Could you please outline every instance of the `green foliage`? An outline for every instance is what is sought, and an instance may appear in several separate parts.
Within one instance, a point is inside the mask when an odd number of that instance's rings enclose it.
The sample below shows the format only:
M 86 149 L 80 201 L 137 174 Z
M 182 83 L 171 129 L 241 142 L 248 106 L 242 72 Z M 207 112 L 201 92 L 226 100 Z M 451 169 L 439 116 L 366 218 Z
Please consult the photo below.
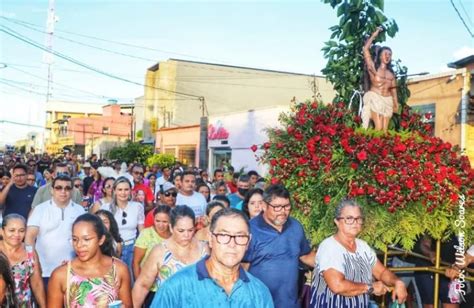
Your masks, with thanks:
M 151 156 L 147 159 L 147 165 L 151 167 L 152 166 L 156 164 L 157 165 L 161 168 L 170 167 L 174 165 L 176 161 L 176 158 L 171 154 L 162 153 L 164 154 L 155 154 Z
M 136 133 L 135 137 L 137 138 L 135 139 L 142 139 L 143 137 L 143 130 L 138 130 Z
M 112 148 L 107 154 L 108 158 L 122 161 L 131 162 L 136 162 L 144 164 L 149 157 L 153 155 L 153 146 L 149 145 L 144 145 L 140 143 L 136 142 L 127 141 L 124 146 Z
M 382 42 L 386 40 L 386 35 L 393 37 L 398 30 L 398 26 L 394 20 L 390 20 L 383 14 L 384 0 L 323 0 L 324 3 L 328 3 L 335 9 L 337 9 L 337 15 L 340 19 L 339 24 L 329 28 L 332 32 L 329 42 L 327 41 L 322 49 L 324 56 L 328 61 L 322 72 L 334 86 L 337 95 L 334 101 L 342 101 L 349 103 L 354 90 L 361 90 L 363 82 L 364 61 L 362 51 L 365 42 L 364 39 L 374 32 L 377 27 L 383 25 L 386 30 L 376 38 L 376 42 Z M 401 67 L 397 61 L 394 68 L 397 75 L 405 70 L 405 77 L 398 80 L 401 89 L 402 101 L 405 102 L 409 94 L 406 90 L 406 67 Z M 354 101 L 354 107 L 358 108 L 359 100 Z

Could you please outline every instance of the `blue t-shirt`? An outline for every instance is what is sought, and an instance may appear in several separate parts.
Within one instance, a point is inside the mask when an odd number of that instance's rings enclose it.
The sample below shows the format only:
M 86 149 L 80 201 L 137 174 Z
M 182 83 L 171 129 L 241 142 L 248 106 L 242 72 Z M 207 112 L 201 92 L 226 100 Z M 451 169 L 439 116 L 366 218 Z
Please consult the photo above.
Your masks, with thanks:
M 29 185 L 23 188 L 19 188 L 15 185 L 12 185 L 9 191 L 5 202 L 4 207 L 3 217 L 13 213 L 18 214 L 22 216 L 27 220 L 29 212 L 30 212 L 33 199 L 38 188 Z
M 242 210 L 243 206 L 243 199 L 238 196 L 237 193 L 232 194 L 228 195 L 228 198 L 230 202 L 230 206 L 231 208 L 235 208 L 239 210 Z
M 310 253 L 311 249 L 304 233 L 303 227 L 298 221 L 293 218 L 289 217 L 287 221 L 283 226 L 282 232 L 280 232 L 268 224 L 263 217 L 263 213 L 250 220 L 250 226 L 252 237 L 247 251 L 242 262 L 250 262 L 249 272 L 264 282 L 270 290 L 276 308 L 286 308 L 299 307 L 298 298 L 298 273 L 299 257 Z
M 223 308 L 227 307 L 238 308 L 270 308 L 274 307 L 271 295 L 267 287 L 259 280 L 244 270 L 240 266 L 239 273 L 239 278 L 235 283 L 229 296 L 209 275 L 205 263 L 209 257 L 205 257 L 195 264 L 186 267 L 169 278 L 165 282 L 160 288 L 156 294 L 150 308 L 173 307 L 200 308 L 216 307 Z

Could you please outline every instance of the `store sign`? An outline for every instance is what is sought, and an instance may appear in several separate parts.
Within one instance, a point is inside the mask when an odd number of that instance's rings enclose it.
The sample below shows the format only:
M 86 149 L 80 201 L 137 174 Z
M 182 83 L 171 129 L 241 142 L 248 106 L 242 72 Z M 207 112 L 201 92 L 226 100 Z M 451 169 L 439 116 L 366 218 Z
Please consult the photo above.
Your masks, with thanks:
M 229 133 L 223 126 L 222 122 L 219 120 L 214 124 L 215 125 L 211 124 L 208 126 L 208 140 L 217 140 L 228 139 L 229 135 Z

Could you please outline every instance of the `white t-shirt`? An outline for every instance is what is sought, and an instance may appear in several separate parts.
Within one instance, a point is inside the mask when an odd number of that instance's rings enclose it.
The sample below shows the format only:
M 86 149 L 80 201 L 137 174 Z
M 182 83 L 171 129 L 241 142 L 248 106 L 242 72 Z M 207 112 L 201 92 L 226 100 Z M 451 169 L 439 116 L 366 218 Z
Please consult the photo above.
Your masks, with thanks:
M 55 204 L 53 200 L 49 200 L 40 204 L 34 208 L 27 222 L 28 227 L 32 226 L 40 228 L 38 234 L 35 247 L 38 254 L 40 263 L 42 268 L 42 277 L 50 277 L 52 271 L 66 260 L 71 260 L 75 255 L 71 242 L 72 234 L 72 225 L 76 218 L 81 215 L 86 213 L 82 206 L 71 201 L 63 210 Z
M 145 219 L 144 208 L 142 204 L 134 201 L 129 201 L 127 207 L 123 210 L 118 207 L 114 217 L 118 225 L 120 235 L 123 241 L 127 241 L 136 239 L 137 235 L 137 229 L 138 225 L 143 225 Z M 103 204 L 100 208 L 112 212 L 109 204 Z M 127 213 L 125 218 L 124 213 Z M 122 224 L 123 221 L 126 224 Z
M 372 271 L 376 263 L 376 255 L 373 249 L 363 240 L 356 239 L 356 251 L 353 253 L 349 251 L 332 236 L 323 241 L 318 248 L 316 256 L 316 266 L 314 270 L 312 285 L 312 293 L 310 307 L 349 307 L 353 308 L 360 307 L 368 307 L 369 303 L 369 298 L 368 294 L 350 297 L 334 294 L 329 288 L 323 276 L 323 272 L 328 269 L 334 269 L 343 274 L 346 280 L 358 283 L 365 283 L 367 284 L 372 282 Z
M 206 215 L 206 211 L 207 203 L 205 198 L 202 194 L 197 192 L 193 192 L 193 195 L 189 196 L 186 196 L 180 193 L 178 193 L 176 201 L 176 205 L 186 205 L 190 207 L 194 211 L 196 218 Z

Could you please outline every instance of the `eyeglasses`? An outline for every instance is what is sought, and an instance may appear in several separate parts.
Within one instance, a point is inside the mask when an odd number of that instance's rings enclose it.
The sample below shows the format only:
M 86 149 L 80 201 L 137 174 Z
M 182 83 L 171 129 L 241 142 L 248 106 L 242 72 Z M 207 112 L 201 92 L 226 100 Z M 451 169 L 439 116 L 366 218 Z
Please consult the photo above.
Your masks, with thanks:
M 221 233 L 212 233 L 216 238 L 217 242 L 220 244 L 229 244 L 232 238 L 233 240 L 234 238 L 234 243 L 241 246 L 246 245 L 249 241 L 251 236 L 247 235 L 233 235 Z
M 74 185 L 75 188 L 79 188 L 83 186 L 80 184 L 74 184 Z
M 112 185 L 108 185 L 104 186 L 105 189 L 109 189 L 112 188 Z
M 66 191 L 68 192 L 72 190 L 72 187 L 70 186 L 65 186 L 57 185 L 59 186 L 54 186 L 54 190 L 59 191 Z
M 339 220 L 343 219 L 346 224 L 349 225 L 353 225 L 356 221 L 357 223 L 358 224 L 363 224 L 364 222 L 364 218 L 362 217 L 356 217 L 349 216 L 345 217 L 337 217 L 338 221 Z
M 121 220 L 122 225 L 128 224 L 127 223 L 127 219 L 126 221 L 127 215 L 128 214 L 124 211 L 122 211 L 122 222 Z
M 30 164 L 27 166 L 31 167 L 35 167 L 37 165 L 35 164 Z
M 27 178 L 27 181 L 35 181 L 35 178 Z
M 133 174 L 136 175 L 142 175 L 143 177 L 144 173 L 145 172 L 134 171 L 133 170 Z
M 279 212 L 283 209 L 288 210 L 290 210 L 291 206 L 291 204 L 290 203 L 285 205 L 272 205 L 271 203 L 265 202 L 271 207 L 272 207 L 275 212 Z
M 25 174 L 17 174 L 13 176 L 16 178 L 24 177 L 27 175 Z
M 177 192 L 166 192 L 165 191 L 164 196 L 169 197 L 171 196 L 176 198 L 178 194 Z

